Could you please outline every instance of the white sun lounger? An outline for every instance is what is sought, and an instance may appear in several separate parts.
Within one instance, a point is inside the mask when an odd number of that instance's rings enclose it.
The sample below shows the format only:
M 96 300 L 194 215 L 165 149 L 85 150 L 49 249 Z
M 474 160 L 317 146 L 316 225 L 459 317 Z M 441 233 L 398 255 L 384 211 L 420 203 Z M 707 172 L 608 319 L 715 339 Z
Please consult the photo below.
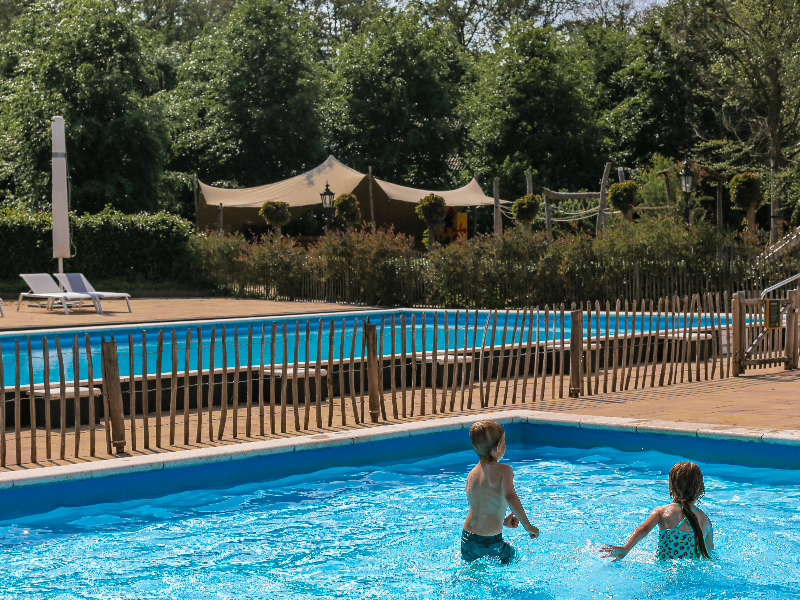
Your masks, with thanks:
M 47 308 L 51 309 L 54 302 L 60 302 L 64 309 L 65 313 L 69 315 L 68 302 L 76 302 L 89 301 L 93 302 L 96 312 L 102 312 L 98 301 L 88 294 L 65 292 L 60 289 L 58 285 L 48 273 L 42 273 L 38 274 L 19 274 L 30 288 L 30 292 L 20 294 L 17 306 L 18 312 L 23 298 L 29 298 L 47 301 Z
M 100 300 L 123 299 L 126 301 L 129 312 L 132 312 L 130 301 L 130 294 L 126 293 L 112 292 L 98 292 L 93 287 L 81 273 L 61 273 L 54 274 L 64 289 L 68 292 L 84 294 L 91 296 L 98 304 Z M 102 312 L 102 306 L 99 312 Z

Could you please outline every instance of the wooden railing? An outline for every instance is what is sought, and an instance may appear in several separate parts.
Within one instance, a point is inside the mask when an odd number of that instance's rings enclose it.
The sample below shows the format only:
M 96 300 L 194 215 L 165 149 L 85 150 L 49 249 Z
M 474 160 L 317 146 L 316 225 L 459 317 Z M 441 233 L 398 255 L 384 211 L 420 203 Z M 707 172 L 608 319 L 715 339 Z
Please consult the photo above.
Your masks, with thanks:
M 115 452 L 203 444 L 365 423 L 371 420 L 393 420 L 559 398 L 587 396 L 731 377 L 734 317 L 727 292 L 648 300 L 586 303 L 489 312 L 459 311 L 381 315 L 379 321 L 366 316 L 335 316 L 256 322 L 246 328 L 230 326 L 142 331 L 125 339 L 101 339 L 100 347 L 74 334 L 66 351 L 63 336 L 15 339 L 13 351 L 0 352 L 0 466 L 109 455 Z M 797 367 L 797 323 L 796 319 L 770 340 L 767 358 L 788 351 L 794 359 L 783 361 L 787 369 Z M 374 326 L 374 341 L 362 333 Z M 296 341 L 292 350 L 287 343 L 291 333 Z

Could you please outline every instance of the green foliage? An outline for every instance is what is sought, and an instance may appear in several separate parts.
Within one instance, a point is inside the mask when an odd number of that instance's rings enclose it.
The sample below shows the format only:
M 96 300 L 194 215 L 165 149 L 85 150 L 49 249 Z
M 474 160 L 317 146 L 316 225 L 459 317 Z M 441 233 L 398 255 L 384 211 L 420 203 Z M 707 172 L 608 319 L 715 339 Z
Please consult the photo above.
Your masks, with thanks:
M 0 131 L 0 186 L 3 198 L 37 208 L 45 206 L 50 195 L 51 115 L 62 115 L 66 121 L 67 149 L 72 187 L 72 207 L 79 212 L 97 212 L 107 204 L 128 212 L 155 207 L 166 151 L 167 141 L 159 111 L 145 100 L 155 81 L 142 38 L 128 14 L 117 10 L 109 0 L 66 0 L 57 4 L 42 0 L 17 17 L 0 46 Z
M 529 194 L 516 200 L 512 206 L 512 213 L 517 221 L 531 221 L 537 216 L 542 200 L 541 195 Z
M 74 257 L 66 260 L 66 267 L 71 271 L 84 273 L 89 279 L 110 278 L 164 280 L 183 276 L 192 224 L 179 217 L 165 213 L 127 215 L 108 207 L 97 214 L 80 216 L 70 215 Z M 50 214 L 9 207 L 0 209 L 0 237 L 3 241 L 3 251 L 0 255 L 0 279 L 15 278 L 19 273 L 40 272 L 53 272 L 56 260 L 52 258 L 52 220 Z
M 361 215 L 358 201 L 355 195 L 351 194 L 341 194 L 334 200 L 334 215 L 337 220 L 345 225 L 352 226 L 359 224 L 361 221 Z
M 308 270 L 321 276 L 323 280 L 343 281 L 350 282 L 351 289 L 356 289 L 365 303 L 372 305 L 408 305 L 410 300 L 403 293 L 403 281 L 417 256 L 413 246 L 413 238 L 402 234 L 396 234 L 390 229 L 379 228 L 375 233 L 350 229 L 341 232 L 332 230 L 308 250 L 309 259 Z
M 282 227 L 287 224 L 288 224 L 291 219 L 289 208 L 289 204 L 285 202 L 268 201 L 264 203 L 259 213 L 264 219 L 267 224 L 274 227 Z
M 624 213 L 638 204 L 637 194 L 638 186 L 636 182 L 629 180 L 624 182 L 611 184 L 608 189 L 607 196 L 609 203 L 613 208 Z
M 495 175 L 503 164 L 506 171 L 514 170 L 509 163 L 515 163 L 517 173 L 534 167 L 544 184 L 554 189 L 596 187 L 599 169 L 586 169 L 587 164 L 601 164 L 597 157 L 596 137 L 584 70 L 565 36 L 553 29 L 538 27 L 529 22 L 516 22 L 508 30 L 502 44 L 479 58 L 476 65 L 473 83 L 465 90 L 464 115 L 469 127 L 467 153 L 473 166 L 486 175 Z M 524 179 L 504 183 L 515 196 L 524 193 Z
M 729 187 L 733 201 L 741 210 L 746 210 L 754 204 L 756 209 L 763 203 L 762 179 L 760 174 L 753 172 L 745 172 L 736 175 L 730 180 Z
M 448 181 L 447 160 L 459 150 L 459 127 L 455 115 L 460 93 L 460 79 L 465 70 L 465 58 L 450 28 L 441 21 L 426 21 L 412 9 L 404 11 L 388 12 L 366 23 L 356 35 L 346 36 L 329 63 L 329 77 L 325 85 L 330 97 L 324 108 L 325 126 L 331 149 L 341 161 L 365 173 L 369 165 L 383 179 L 397 183 L 413 182 L 416 186 L 439 186 Z
M 438 226 L 444 222 L 447 210 L 446 203 L 443 197 L 433 194 L 429 194 L 418 202 L 415 209 L 417 216 L 424 221 L 430 227 Z
M 666 206 L 668 202 L 664 179 L 660 172 L 674 167 L 676 163 L 673 159 L 665 157 L 659 154 L 655 154 L 649 158 L 648 163 L 639 171 L 635 179 L 638 186 L 637 195 L 640 205 L 647 206 Z M 680 190 L 678 180 L 674 172 L 669 172 L 666 177 L 672 192 L 672 198 L 678 198 Z
M 252 186 L 282 179 L 313 167 L 325 158 L 317 115 L 319 95 L 313 46 L 308 41 L 310 21 L 304 16 L 290 14 L 286 4 L 276 0 L 241 0 L 221 27 L 210 30 L 207 36 L 197 41 L 177 72 L 179 81 L 176 89 L 157 95 L 159 102 L 171 125 L 172 150 L 168 168 L 180 171 L 196 171 L 203 181 L 232 180 L 243 186 Z

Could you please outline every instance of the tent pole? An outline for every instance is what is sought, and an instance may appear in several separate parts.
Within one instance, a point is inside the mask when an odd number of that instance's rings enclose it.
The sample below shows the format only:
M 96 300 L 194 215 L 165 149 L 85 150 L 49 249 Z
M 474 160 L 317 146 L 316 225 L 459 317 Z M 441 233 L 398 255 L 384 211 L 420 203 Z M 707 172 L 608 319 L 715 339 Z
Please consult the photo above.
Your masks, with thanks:
M 195 213 L 195 232 L 199 231 L 199 210 L 198 189 L 197 178 L 196 174 L 193 174 L 192 179 L 192 186 L 194 203 Z
M 370 166 L 368 167 L 369 181 L 369 200 L 372 232 L 375 233 L 376 229 L 376 223 L 375 218 L 373 198 L 372 179 L 372 167 Z
M 500 209 L 499 186 L 499 178 L 495 177 L 493 181 L 494 209 L 494 235 L 502 235 L 502 221 Z

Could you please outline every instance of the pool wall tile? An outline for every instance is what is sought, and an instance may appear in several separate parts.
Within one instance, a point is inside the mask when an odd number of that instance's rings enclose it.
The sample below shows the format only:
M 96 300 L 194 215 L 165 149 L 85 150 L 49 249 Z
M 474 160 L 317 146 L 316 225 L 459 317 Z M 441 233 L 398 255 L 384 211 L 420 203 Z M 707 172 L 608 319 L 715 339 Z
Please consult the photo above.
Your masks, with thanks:
M 762 442 L 766 444 L 793 446 L 800 446 L 800 431 L 784 430 L 767 430 L 762 437 Z
M 545 425 L 556 424 L 567 427 L 572 427 L 579 428 L 581 415 L 576 415 L 561 413 L 552 413 L 541 411 L 520 411 L 526 413 L 524 418 L 526 423 L 534 425 L 538 425 L 545 424 Z
M 734 440 L 761 443 L 764 432 L 763 430 L 752 428 L 717 426 L 705 426 L 697 429 L 697 437 L 703 439 Z
M 636 429 L 638 433 L 660 434 L 661 435 L 672 436 L 697 437 L 697 429 L 702 424 L 692 423 L 675 422 L 656 420 L 643 421 L 638 424 Z
M 621 431 L 636 432 L 638 424 L 645 422 L 644 420 L 616 417 L 587 417 L 585 416 L 580 419 L 579 425 L 581 429 L 593 429 L 613 431 Z

